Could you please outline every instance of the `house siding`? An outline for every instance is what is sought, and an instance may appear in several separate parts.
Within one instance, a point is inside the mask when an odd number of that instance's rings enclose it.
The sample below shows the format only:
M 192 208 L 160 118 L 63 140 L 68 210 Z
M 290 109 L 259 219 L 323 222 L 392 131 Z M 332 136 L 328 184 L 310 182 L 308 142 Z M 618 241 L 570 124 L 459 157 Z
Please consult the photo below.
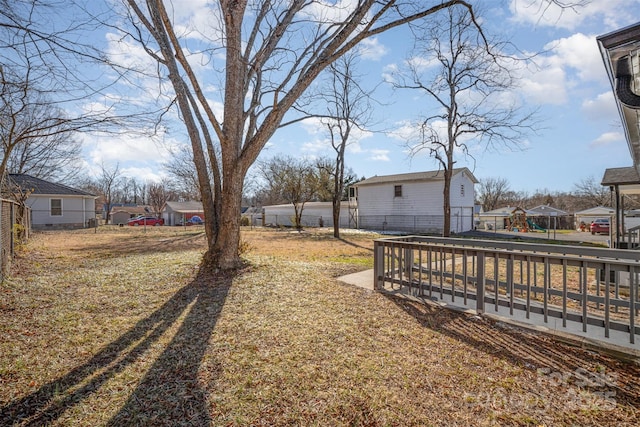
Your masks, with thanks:
M 441 179 L 433 181 L 408 181 L 379 183 L 358 186 L 357 198 L 359 227 L 402 231 L 411 230 L 421 230 L 427 232 L 438 232 L 442 230 L 444 222 L 443 209 L 443 199 L 444 183 Z M 473 226 L 474 183 L 464 171 L 452 176 L 450 192 L 451 218 L 451 231 L 458 232 L 470 230 Z M 394 187 L 402 184 L 402 197 L 394 197 Z M 464 186 L 464 194 L 461 193 L 461 186 Z
M 54 195 L 31 195 L 26 202 L 32 211 L 32 227 L 35 229 L 60 228 L 82 228 L 87 226 L 89 218 L 95 217 L 95 210 L 93 198 L 77 197 Z M 50 199 L 62 199 L 62 216 L 52 216 L 50 213 Z
M 318 227 L 321 223 L 323 227 L 333 227 L 333 223 L 332 202 L 309 202 L 304 205 L 301 221 L 303 226 L 308 227 Z M 293 204 L 287 204 L 285 205 L 279 205 L 263 206 L 264 225 L 268 225 L 287 226 L 285 227 L 293 226 L 293 219 L 295 215 Z M 349 209 L 348 202 L 341 202 L 339 225 L 341 227 L 348 227 L 349 223 Z
M 426 186 L 422 183 L 416 182 L 404 182 L 400 184 L 393 183 L 370 185 L 359 187 L 358 192 L 358 202 L 359 214 L 363 216 L 388 215 L 405 215 L 409 214 L 416 215 L 442 215 L 442 195 L 443 187 L 441 183 L 435 183 L 430 186 Z M 394 197 L 394 189 L 395 185 L 402 185 L 402 197 Z

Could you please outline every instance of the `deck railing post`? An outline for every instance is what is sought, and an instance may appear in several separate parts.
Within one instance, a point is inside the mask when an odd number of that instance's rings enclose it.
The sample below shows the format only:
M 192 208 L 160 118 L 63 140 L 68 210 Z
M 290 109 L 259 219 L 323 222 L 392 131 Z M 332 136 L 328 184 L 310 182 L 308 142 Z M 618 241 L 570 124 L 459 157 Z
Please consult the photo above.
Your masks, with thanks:
M 413 268 L 414 256 L 413 249 L 411 249 L 411 246 L 407 246 L 404 250 L 403 258 L 404 279 L 406 279 L 409 287 L 409 291 L 411 295 L 415 295 L 416 288 L 414 288 L 413 277 Z
M 485 313 L 485 307 L 484 302 L 485 296 L 485 255 L 483 251 L 477 251 L 476 254 L 477 261 L 476 270 L 476 290 L 477 294 L 476 305 L 476 311 L 479 313 Z
M 382 290 L 384 286 L 383 281 L 384 271 L 384 247 L 381 242 L 374 241 L 374 290 Z

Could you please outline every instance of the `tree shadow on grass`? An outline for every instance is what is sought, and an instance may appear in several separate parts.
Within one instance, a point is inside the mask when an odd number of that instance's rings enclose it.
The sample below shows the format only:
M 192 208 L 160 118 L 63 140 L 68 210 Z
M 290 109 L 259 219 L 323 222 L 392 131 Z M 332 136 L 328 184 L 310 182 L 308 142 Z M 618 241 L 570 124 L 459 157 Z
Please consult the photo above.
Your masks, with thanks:
M 423 326 L 467 344 L 494 357 L 500 358 L 517 365 L 547 373 L 553 379 L 559 376 L 593 384 L 596 390 L 600 392 L 610 388 L 615 392 L 615 398 L 618 403 L 623 403 L 640 410 L 640 384 L 636 381 L 640 376 L 640 366 L 565 343 L 539 332 L 522 328 L 482 317 L 459 312 L 391 295 L 384 295 L 392 302 L 414 318 Z
M 172 340 L 147 372 L 125 404 L 107 425 L 140 425 L 185 423 L 192 425 L 210 425 L 205 392 L 199 387 L 197 374 L 233 278 L 199 274 L 193 281 L 178 291 L 164 305 L 105 347 L 87 362 L 29 395 L 0 408 L 0 425 L 45 425 L 58 419 L 63 413 L 84 400 L 89 398 L 111 379 L 139 361 L 161 337 L 185 313 L 185 318 Z
M 370 242 L 369 246 L 362 245 L 345 239 L 344 237 L 340 237 L 338 240 L 348 245 L 358 248 L 366 250 L 372 253 L 373 253 L 373 244 L 374 243 Z

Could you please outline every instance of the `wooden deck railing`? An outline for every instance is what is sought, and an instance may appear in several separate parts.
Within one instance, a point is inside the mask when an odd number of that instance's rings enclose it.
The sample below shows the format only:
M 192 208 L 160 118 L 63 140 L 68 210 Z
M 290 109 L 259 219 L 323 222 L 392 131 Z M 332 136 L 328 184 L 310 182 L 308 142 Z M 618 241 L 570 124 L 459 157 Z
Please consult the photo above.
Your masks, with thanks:
M 522 315 L 527 319 L 534 313 L 542 316 L 546 324 L 550 318 L 561 319 L 562 327 L 567 328 L 567 322 L 577 322 L 582 325 L 582 331 L 587 332 L 589 328 L 601 328 L 608 339 L 612 330 L 627 333 L 632 345 L 640 333 L 636 318 L 640 309 L 639 289 L 640 277 L 640 255 L 638 251 L 497 241 L 472 241 L 465 239 L 410 236 L 375 240 L 374 246 L 374 277 L 376 290 L 395 293 L 399 292 L 417 297 L 444 300 L 470 305 L 479 313 L 506 308 L 509 316 Z

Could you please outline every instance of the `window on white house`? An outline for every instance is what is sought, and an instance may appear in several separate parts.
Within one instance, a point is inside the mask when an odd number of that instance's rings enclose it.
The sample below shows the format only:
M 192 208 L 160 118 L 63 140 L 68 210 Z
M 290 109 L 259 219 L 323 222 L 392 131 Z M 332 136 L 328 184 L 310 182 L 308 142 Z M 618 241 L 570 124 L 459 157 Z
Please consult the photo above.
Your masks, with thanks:
M 394 197 L 402 197 L 402 185 L 395 185 L 394 188 Z
M 62 199 L 50 199 L 50 215 L 53 216 L 62 216 Z
M 465 193 L 464 184 L 461 184 L 460 189 L 460 196 L 463 197 L 464 197 Z

